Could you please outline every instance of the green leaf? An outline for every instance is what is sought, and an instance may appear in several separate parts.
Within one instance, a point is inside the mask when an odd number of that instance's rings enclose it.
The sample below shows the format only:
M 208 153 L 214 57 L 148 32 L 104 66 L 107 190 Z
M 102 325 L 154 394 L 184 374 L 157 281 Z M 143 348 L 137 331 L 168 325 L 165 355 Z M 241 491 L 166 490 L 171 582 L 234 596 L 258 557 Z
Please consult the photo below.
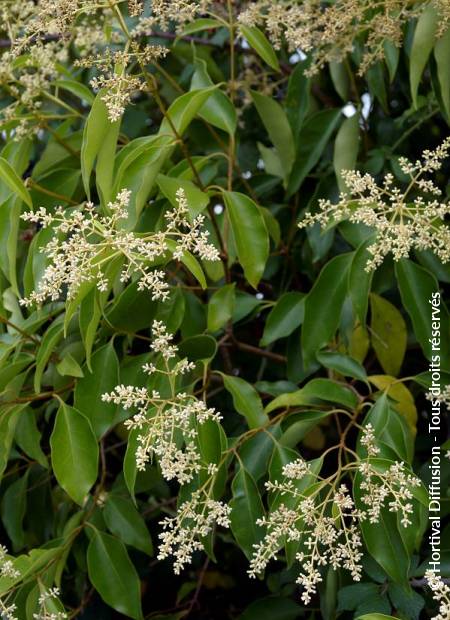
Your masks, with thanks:
M 290 173 L 295 157 L 295 146 L 292 131 L 286 113 L 279 103 L 274 99 L 255 91 L 251 91 L 252 98 L 259 115 L 269 135 L 270 139 L 276 150 L 283 170 L 283 176 L 286 180 Z
M 153 553 L 153 547 L 150 535 L 144 520 L 135 507 L 131 500 L 113 494 L 109 494 L 103 513 L 104 518 L 109 530 L 126 544 L 130 545 L 138 549 L 151 556 Z
M 59 321 L 51 324 L 51 325 L 45 333 L 43 337 L 36 357 L 36 368 L 34 378 L 34 389 L 36 393 L 40 393 L 42 376 L 48 361 L 54 352 L 56 346 L 63 336 L 63 324 Z
M 282 435 L 278 440 L 280 445 L 289 448 L 294 448 L 299 442 L 303 440 L 308 433 L 319 424 L 322 420 L 331 415 L 332 409 L 328 411 L 303 411 L 297 414 L 290 415 L 285 425 L 283 425 L 284 431 Z
M 405 321 L 397 308 L 385 299 L 371 292 L 370 298 L 371 308 L 371 340 L 373 348 L 382 367 L 387 375 L 397 376 L 401 368 L 406 350 L 407 340 L 407 333 Z
M 0 480 L 5 470 L 9 456 L 19 415 L 23 409 L 27 406 L 27 403 L 14 406 L 2 405 L 0 409 Z
M 360 616 L 355 620 L 398 620 L 392 616 L 379 613 L 371 613 L 369 614 L 365 614 L 361 616 Z
M 359 125 L 359 116 L 356 112 L 352 117 L 346 118 L 342 124 L 336 136 L 334 147 L 334 151 L 333 164 L 340 192 L 345 192 L 347 188 L 342 175 L 342 170 L 353 170 L 356 164 L 359 147 L 359 136 L 360 132 Z
M 170 106 L 161 125 L 158 133 L 161 137 L 163 135 L 168 135 L 172 137 L 178 137 L 174 133 L 174 128 L 177 135 L 182 135 L 185 131 L 193 119 L 198 113 L 210 96 L 217 91 L 218 86 L 214 85 L 209 87 L 190 91 L 177 98 Z
M 289 197 L 297 191 L 307 176 L 318 162 L 340 120 L 341 114 L 340 110 L 330 109 L 332 110 L 323 110 L 316 113 L 304 124 L 301 130 L 298 141 L 299 145 L 296 158 L 293 166 L 287 190 Z
M 269 253 L 269 239 L 263 216 L 258 206 L 247 196 L 241 193 L 224 191 L 224 198 L 231 227 L 235 241 L 238 258 L 248 282 L 256 288 L 264 272 Z
M 397 522 L 397 516 L 387 509 L 382 509 L 379 522 L 375 523 L 371 523 L 368 521 L 362 521 L 360 525 L 365 543 L 370 554 L 384 570 L 396 583 L 403 584 L 407 584 L 410 562 L 409 555 L 400 535 Z M 362 497 L 367 493 L 360 488 L 364 478 L 359 471 L 355 477 L 353 488 L 356 507 L 363 510 L 367 507 L 362 501 Z
M 69 79 L 61 79 L 54 82 L 55 86 L 64 89 L 73 94 L 81 100 L 86 102 L 91 105 L 95 102 L 95 97 L 92 93 L 90 89 L 82 83 L 78 81 Z
M 134 281 L 125 288 L 114 300 L 106 314 L 106 320 L 115 331 L 133 334 L 145 328 L 150 327 L 154 319 L 157 306 L 147 291 L 138 291 L 138 282 Z
M 395 402 L 394 406 L 396 410 L 404 416 L 414 436 L 417 431 L 417 422 L 418 416 L 413 395 L 411 393 L 404 383 L 399 382 L 395 378 L 388 375 L 369 375 L 368 380 L 380 390 L 384 390 Z
M 356 360 L 346 355 L 333 351 L 325 351 L 317 353 L 316 357 L 320 364 L 337 372 L 345 376 L 349 376 L 356 379 L 366 382 L 367 380 L 367 374 L 363 366 Z
M 250 45 L 267 64 L 276 71 L 280 71 L 278 60 L 275 52 L 272 46 L 262 31 L 255 26 L 247 26 L 240 24 L 240 31 Z
M 430 55 L 434 47 L 436 31 L 438 26 L 439 16 L 436 8 L 432 3 L 425 7 L 418 20 L 414 34 L 411 51 L 410 60 L 410 69 L 409 67 L 410 79 L 411 95 L 414 107 L 417 108 L 418 89 L 422 75 Z
M 286 111 L 292 130 L 295 142 L 297 144 L 299 134 L 306 116 L 310 103 L 310 99 L 311 79 L 305 75 L 305 70 L 309 64 L 308 59 L 307 60 L 297 63 L 289 78 L 285 104 Z
M 450 28 L 437 40 L 434 50 L 434 54 L 436 62 L 438 79 L 440 87 L 441 95 L 448 121 L 450 121 L 450 73 L 448 70 L 448 60 L 450 56 Z
M 298 326 L 302 324 L 304 317 L 304 308 L 305 298 L 304 294 L 296 292 L 289 292 L 282 295 L 276 303 L 267 317 L 263 335 L 260 342 L 260 346 L 265 346 L 281 338 L 289 336 Z
M 211 296 L 208 305 L 208 316 L 207 320 L 208 330 L 209 331 L 214 333 L 220 329 L 230 321 L 233 315 L 235 303 L 235 282 L 222 287 Z
M 350 97 L 350 78 L 349 73 L 344 62 L 336 62 L 332 61 L 329 64 L 330 75 L 332 79 L 333 85 L 336 91 L 343 101 L 345 102 L 349 101 Z
M 223 23 L 221 21 L 211 18 L 199 18 L 189 23 L 184 27 L 180 36 L 184 36 L 192 34 L 200 31 L 219 28 L 223 27 Z
M 12 196 L 0 205 L 0 267 L 2 272 L 10 283 L 13 290 L 17 296 L 20 296 L 17 279 L 17 256 L 19 237 L 21 206 L 21 200 L 16 196 Z
M 82 371 L 78 363 L 72 356 L 70 353 L 66 353 L 63 357 L 61 361 L 56 367 L 58 373 L 62 376 L 70 376 L 79 378 L 84 376 Z
M 0 180 L 15 194 L 31 208 L 33 207 L 31 197 L 24 183 L 9 163 L 4 157 L 0 157 Z
M 108 605 L 120 613 L 134 620 L 143 620 L 140 598 L 140 582 L 136 570 L 129 557 L 125 547 L 121 541 L 111 535 L 95 530 L 88 547 L 87 554 L 88 575 L 93 586 Z
M 112 340 L 96 351 L 92 357 L 91 370 L 85 368 L 83 378 L 77 381 L 74 394 L 74 406 L 88 419 L 97 438 L 101 437 L 111 426 L 115 420 L 118 406 L 102 401 L 102 395 L 111 392 L 119 383 L 119 364 Z
M 305 300 L 305 315 L 302 330 L 302 348 L 305 367 L 307 367 L 314 361 L 315 353 L 332 339 L 340 322 L 340 316 L 347 289 L 347 275 L 353 256 L 353 252 L 337 256 L 328 262 L 322 270 Z
M 257 600 L 251 603 L 239 617 L 238 620 L 296 620 L 300 617 L 301 611 L 300 607 L 291 598 L 284 598 L 276 596 L 272 596 Z
M 412 322 L 414 333 L 426 357 L 430 360 L 433 354 L 433 344 L 430 340 L 433 320 L 439 320 L 441 335 L 449 332 L 449 318 L 447 310 L 439 294 L 439 284 L 436 278 L 427 270 L 410 260 L 402 259 L 395 265 L 395 271 L 403 305 L 407 312 Z M 438 348 L 440 349 L 441 365 L 446 370 L 450 370 L 450 345 L 447 337 L 441 337 Z M 435 299 L 436 307 L 429 301 Z
M 23 528 L 23 522 L 26 512 L 28 475 L 29 469 L 27 472 L 12 483 L 7 489 L 2 499 L 1 506 L 1 517 L 7 533 L 12 542 L 13 550 L 16 552 L 24 546 L 25 542 L 25 534 Z
M 231 101 L 227 95 L 218 89 L 207 100 L 199 111 L 199 116 L 212 125 L 226 132 L 231 136 L 235 134 L 237 123 L 237 115 L 234 107 Z M 194 64 L 195 70 L 191 82 L 191 90 L 199 89 L 213 86 L 213 82 L 208 74 L 205 60 L 197 59 Z
M 133 429 L 128 436 L 127 446 L 123 463 L 123 470 L 126 486 L 135 504 L 136 503 L 134 498 L 136 478 L 137 476 L 136 451 L 139 445 L 138 437 L 140 433 L 139 429 Z
M 14 437 L 16 442 L 20 449 L 32 459 L 36 460 L 42 467 L 47 468 L 48 464 L 47 458 L 42 450 L 40 444 L 41 438 L 41 434 L 37 426 L 37 415 L 36 410 L 29 407 L 22 411 L 18 417 Z
M 87 368 L 91 372 L 91 359 L 93 346 L 97 335 L 97 331 L 102 315 L 102 299 L 108 295 L 107 291 L 101 293 L 97 288 L 93 288 L 81 301 L 79 309 L 79 327 L 85 352 Z
M 56 417 L 54 428 L 50 439 L 52 464 L 55 477 L 60 485 L 77 504 L 83 505 L 87 494 L 97 478 L 98 462 L 98 445 L 89 420 L 76 409 L 61 402 Z
M 255 482 L 250 474 L 241 466 L 232 482 L 232 497 L 230 504 L 231 509 L 230 520 L 231 530 L 239 545 L 244 552 L 247 558 L 251 558 L 254 552 L 253 546 L 259 542 L 263 534 L 262 528 L 256 524 L 256 521 L 264 516 L 264 510 L 261 498 Z
M 105 199 L 111 186 L 112 187 L 115 145 L 120 125 L 120 120 L 113 123 L 109 120 L 106 106 L 102 99 L 104 95 L 104 91 L 99 91 L 92 106 L 85 124 L 82 143 L 81 154 L 81 168 L 83 183 L 86 194 L 90 199 L 90 178 L 96 159 L 97 163 L 98 184 L 100 192 L 104 192 Z
M 177 207 L 178 203 L 176 194 L 179 189 L 183 189 L 186 197 L 190 216 L 193 218 L 203 211 L 207 207 L 209 200 L 208 195 L 197 187 L 195 184 L 188 180 L 177 177 L 172 177 L 159 174 L 156 179 L 157 184 L 162 192 L 169 201 L 173 207 Z
M 197 361 L 208 362 L 213 359 L 217 351 L 217 343 L 215 339 L 209 335 L 205 335 L 199 334 L 199 335 L 186 338 L 179 346 L 179 354 L 186 357 L 192 361 Z
M 283 394 L 277 397 L 267 405 L 264 411 L 267 414 L 278 408 L 286 408 L 304 405 L 320 404 L 320 401 L 330 402 L 340 404 L 350 409 L 354 409 L 358 403 L 358 399 L 354 392 L 344 384 L 341 384 L 328 379 L 313 379 L 302 388 L 296 391 Z
M 393 42 L 389 40 L 385 40 L 383 44 L 384 52 L 385 59 L 389 74 L 391 84 L 394 81 L 398 66 L 400 55 L 400 50 Z
M 369 300 L 369 295 L 372 283 L 373 275 L 373 271 L 366 271 L 367 262 L 371 256 L 367 248 L 373 243 L 373 239 L 369 238 L 359 246 L 354 254 L 348 275 L 348 288 L 354 311 L 362 326 L 365 327 Z
M 220 373 L 223 379 L 225 387 L 232 396 L 235 409 L 246 418 L 249 428 L 258 428 L 267 424 L 269 419 L 263 410 L 261 400 L 257 392 L 250 384 L 240 377 L 236 377 Z

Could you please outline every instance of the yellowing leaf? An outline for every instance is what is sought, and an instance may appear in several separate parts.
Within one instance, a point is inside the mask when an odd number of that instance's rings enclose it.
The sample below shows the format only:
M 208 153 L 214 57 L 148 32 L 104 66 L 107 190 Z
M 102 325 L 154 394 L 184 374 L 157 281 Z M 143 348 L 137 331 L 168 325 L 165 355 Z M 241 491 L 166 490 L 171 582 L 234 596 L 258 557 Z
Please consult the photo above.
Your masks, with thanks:
M 358 324 L 354 329 L 350 338 L 348 349 L 349 355 L 361 363 L 363 362 L 368 352 L 370 344 L 369 336 L 367 331 L 362 325 Z
M 387 375 L 373 375 L 368 377 L 368 380 L 380 390 L 385 390 L 391 399 L 392 398 L 396 402 L 395 409 L 404 416 L 409 426 L 414 434 L 415 435 L 417 431 L 417 419 L 418 415 L 413 396 L 409 390 L 404 384 L 400 382 L 394 377 Z
M 389 302 L 385 299 L 373 293 L 370 295 L 371 307 L 371 334 L 372 346 L 381 365 L 386 374 L 397 376 L 401 368 L 406 350 L 407 338 L 407 333 L 405 321 L 399 311 Z

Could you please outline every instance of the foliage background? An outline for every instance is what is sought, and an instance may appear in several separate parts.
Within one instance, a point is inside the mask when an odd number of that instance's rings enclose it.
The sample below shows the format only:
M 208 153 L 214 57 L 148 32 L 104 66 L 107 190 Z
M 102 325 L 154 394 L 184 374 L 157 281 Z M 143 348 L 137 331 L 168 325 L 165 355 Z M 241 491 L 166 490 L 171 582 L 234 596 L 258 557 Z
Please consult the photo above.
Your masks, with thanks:
M 0 166 L 0 263 L 1 269 L 0 404 L 1 533 L 24 577 L 15 583 L 1 576 L 0 589 L 16 605 L 18 618 L 47 617 L 38 605 L 38 594 L 56 584 L 69 617 L 90 618 L 272 618 L 381 618 L 377 613 L 409 620 L 431 617 L 436 608 L 423 579 L 428 555 L 426 515 L 416 507 L 415 543 L 403 548 L 403 560 L 381 541 L 400 537 L 395 521 L 366 533 L 362 581 L 355 585 L 345 571 L 324 567 L 318 595 L 307 608 L 300 601 L 296 566 L 285 563 L 282 552 L 260 580 L 250 580 L 247 573 L 252 546 L 261 535 L 253 524 L 265 502 L 264 480 L 297 453 L 310 462 L 339 441 L 346 417 L 331 413 L 331 407 L 357 408 L 349 394 L 371 405 L 385 391 L 391 399 L 386 426 L 376 430 L 391 458 L 408 461 L 426 485 L 431 447 L 427 431 L 429 294 L 438 288 L 447 300 L 450 269 L 429 251 L 415 251 L 395 265 L 391 257 L 372 275 L 364 271 L 370 229 L 345 221 L 322 232 L 317 225 L 302 231 L 296 226 L 307 211 L 316 211 L 319 197 L 336 201 L 344 185 L 340 170 L 357 168 L 378 178 L 390 171 L 400 185 L 406 182 L 398 157 L 417 159 L 425 148 L 433 149 L 447 136 L 450 117 L 450 30 L 438 34 L 434 4 L 412 3 L 418 14 L 400 23 L 404 38 L 399 48 L 386 40 L 383 55 L 361 74 L 358 70 L 368 30 L 355 37 L 353 52 L 307 76 L 311 55 L 273 46 L 259 28 L 238 26 L 237 15 L 242 7 L 231 2 L 218 22 L 198 16 L 176 33 L 172 25 L 140 38 L 144 43 L 166 46 L 169 55 L 144 64 L 148 85 L 135 92 L 120 121 L 111 124 L 104 101 L 89 86 L 96 69 L 74 66 L 80 51 L 73 40 L 48 83 L 37 85 L 38 106 L 21 104 L 4 117 Z M 166 323 L 183 353 L 198 364 L 189 385 L 222 414 L 225 433 L 232 447 L 221 496 L 232 501 L 232 530 L 218 528 L 206 553 L 198 553 L 182 574 L 175 577 L 169 561 L 155 558 L 160 519 L 176 510 L 178 486 L 163 479 L 156 461 L 137 474 L 123 421 L 129 413 L 100 399 L 118 384 L 144 385 L 141 365 L 150 359 L 151 324 L 156 317 Z M 222 261 L 190 265 L 171 260 L 164 266 L 171 289 L 168 302 L 154 301 L 134 283 L 114 281 L 105 296 L 94 289 L 71 304 L 62 300 L 27 309 L 17 301 L 37 287 L 46 262 L 39 249 L 52 235 L 19 217 L 28 205 L 71 208 L 90 198 L 104 207 L 123 186 L 132 189 L 130 228 L 143 233 L 158 229 L 179 185 L 185 188 L 191 210 L 202 211 Z M 135 23 L 124 2 L 113 2 L 103 26 L 109 48 L 121 47 L 111 34 Z M 442 357 L 444 384 L 450 371 L 448 313 L 444 307 Z M 95 438 L 74 427 L 73 406 L 90 422 Z M 15 101 L 10 76 L 3 75 L 3 109 Z M 443 575 L 448 577 L 449 525 L 443 529 Z M 13 62 L 18 76 L 24 63 L 32 76 L 39 69 L 26 64 L 27 49 Z M 446 162 L 436 178 L 448 199 L 448 166 Z M 309 385 L 314 401 L 303 403 L 297 390 Z M 443 459 L 442 489 L 448 489 L 450 467 Z M 62 462 L 72 450 L 77 474 Z M 345 440 L 354 448 L 358 432 L 350 428 Z M 334 459 L 324 462 L 324 474 L 335 471 Z M 204 442 L 211 450 L 217 438 L 210 436 Z M 448 496 L 444 496 L 443 517 L 448 515 Z M 2 45 L 8 54 L 8 31 Z M 133 64 L 125 70 L 141 75 Z M 55 598 L 55 615 L 63 609 Z

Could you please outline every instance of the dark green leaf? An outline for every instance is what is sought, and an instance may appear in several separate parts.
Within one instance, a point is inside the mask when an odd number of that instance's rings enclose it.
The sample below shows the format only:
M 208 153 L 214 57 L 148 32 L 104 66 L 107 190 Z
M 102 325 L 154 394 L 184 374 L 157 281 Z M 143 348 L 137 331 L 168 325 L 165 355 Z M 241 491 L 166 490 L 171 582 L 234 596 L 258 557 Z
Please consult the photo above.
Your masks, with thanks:
M 105 533 L 95 530 L 88 547 L 87 556 L 87 561 L 89 578 L 94 587 L 105 602 L 118 612 L 134 620 L 142 620 L 142 615 L 140 597 L 140 584 L 138 575 L 122 542 L 116 538 Z
M 52 465 L 56 479 L 61 486 L 76 503 L 83 505 L 87 494 L 97 478 L 98 462 L 98 445 L 89 420 L 76 409 L 62 402 L 57 413 L 54 428 L 50 440 Z

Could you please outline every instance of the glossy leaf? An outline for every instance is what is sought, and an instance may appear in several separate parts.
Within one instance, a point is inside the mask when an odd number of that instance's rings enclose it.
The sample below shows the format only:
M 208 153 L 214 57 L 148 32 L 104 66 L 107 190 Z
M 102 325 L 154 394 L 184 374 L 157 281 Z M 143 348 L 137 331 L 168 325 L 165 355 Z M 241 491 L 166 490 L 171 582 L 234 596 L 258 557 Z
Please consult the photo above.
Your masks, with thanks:
M 236 192 L 225 191 L 224 196 L 228 215 L 236 246 L 238 258 L 243 268 L 245 276 L 251 285 L 256 288 L 264 272 L 269 252 L 269 239 L 263 216 L 257 205 L 246 195 Z
M 235 283 L 223 286 L 211 296 L 208 305 L 208 316 L 207 321 L 208 327 L 208 331 L 215 332 L 222 328 L 232 318 L 235 304 Z
M 358 400 L 355 394 L 346 385 L 335 382 L 328 379 L 313 379 L 301 389 L 278 396 L 266 406 L 265 412 L 269 413 L 278 408 L 288 408 L 303 405 L 310 405 L 320 403 L 320 401 L 324 401 L 336 403 L 352 409 L 357 406 Z
M 115 419 L 118 407 L 102 400 L 102 395 L 111 392 L 119 382 L 119 368 L 117 356 L 112 341 L 96 351 L 92 358 L 91 365 L 91 371 L 85 367 L 84 377 L 77 381 L 74 396 L 74 403 L 76 408 L 88 419 L 97 438 L 101 437 L 111 426 Z
M 87 556 L 88 575 L 92 584 L 105 602 L 118 612 L 134 620 L 142 620 L 142 615 L 140 599 L 140 584 L 138 575 L 122 542 L 116 538 L 103 532 L 95 530 L 88 547 Z
M 367 381 L 367 374 L 363 366 L 356 360 L 350 357 L 334 351 L 324 351 L 318 353 L 316 357 L 319 362 L 320 363 L 327 368 L 331 369 L 345 376 L 349 376 L 362 381 Z
M 318 162 L 323 152 L 339 122 L 341 114 L 340 110 L 331 109 L 318 112 L 309 118 L 302 128 L 298 139 L 299 145 L 296 158 L 293 166 L 287 190 L 289 196 L 294 194 L 299 188 L 307 176 Z
M 110 494 L 106 503 L 103 513 L 108 529 L 125 543 L 134 547 L 151 556 L 153 553 L 153 547 L 149 532 L 144 520 L 131 501 L 118 495 Z
M 212 125 L 221 129 L 231 135 L 235 134 L 237 122 L 237 115 L 234 107 L 228 96 L 220 90 L 215 90 L 201 108 L 199 112 L 199 116 Z M 214 85 L 208 74 L 205 61 L 198 59 L 195 63 L 195 71 L 192 78 L 191 85 L 192 90 L 210 87 Z
M 106 106 L 102 98 L 104 92 L 100 91 L 97 95 L 93 104 L 84 128 L 81 155 L 81 167 L 82 177 L 86 195 L 90 198 L 90 178 L 96 159 L 97 165 L 100 169 L 99 189 L 107 193 L 108 184 L 111 186 L 113 170 L 113 159 L 111 156 L 111 145 L 115 147 L 120 121 L 113 123 L 109 120 Z
M 435 40 L 435 34 L 438 26 L 439 18 L 437 9 L 430 3 L 421 14 L 418 20 L 414 34 L 411 51 L 410 66 L 410 77 L 411 95 L 414 105 L 417 109 L 417 100 L 419 84 L 428 59 L 433 49 Z
M 434 54 L 437 68 L 437 72 L 440 88 L 440 92 L 447 116 L 447 119 L 450 120 L 450 74 L 448 70 L 448 59 L 450 56 L 450 27 L 437 41 L 434 50 Z
M 260 398 L 255 389 L 247 382 L 243 378 L 226 375 L 221 373 L 225 387 L 232 395 L 234 407 L 238 412 L 246 418 L 249 428 L 257 428 L 268 423 L 268 418 L 264 412 Z
M 342 170 L 353 170 L 356 164 L 359 147 L 359 135 L 360 131 L 359 122 L 359 116 L 356 112 L 354 115 L 344 120 L 336 136 L 334 147 L 334 152 L 333 163 L 339 189 L 342 193 L 348 189 L 342 176 Z
M 57 413 L 54 428 L 50 439 L 52 464 L 54 473 L 59 484 L 77 504 L 83 505 L 87 494 L 93 485 L 97 477 L 98 461 L 98 445 L 89 420 L 76 409 L 62 402 Z
M 8 161 L 4 157 L 0 157 L 0 181 L 6 185 L 10 191 L 14 193 L 30 207 L 32 208 L 33 204 L 28 190 L 22 180 Z
M 247 40 L 250 45 L 257 53 L 270 67 L 276 71 L 279 71 L 280 69 L 277 57 L 270 43 L 262 31 L 255 26 L 246 26 L 241 24 L 240 29 L 243 35 Z
M 256 521 L 264 516 L 264 509 L 258 489 L 251 475 L 241 466 L 232 482 L 232 498 L 230 504 L 231 510 L 230 519 L 232 532 L 239 545 L 246 554 L 247 558 L 251 558 L 254 552 L 253 545 L 257 544 L 262 537 L 263 531 L 261 527 L 256 524 Z
M 304 294 L 295 292 L 289 292 L 281 296 L 267 317 L 263 335 L 260 342 L 261 346 L 265 346 L 281 338 L 289 336 L 304 320 L 304 311 L 305 299 Z
M 433 353 L 433 344 L 430 340 L 433 321 L 439 324 L 441 334 L 448 328 L 450 323 L 447 309 L 441 302 L 439 292 L 439 285 L 435 277 L 427 270 L 410 260 L 403 259 L 396 264 L 396 276 L 403 304 L 412 322 L 415 335 L 426 357 L 430 360 Z M 442 367 L 446 370 L 450 369 L 450 346 L 447 338 L 440 338 L 438 345 Z M 435 299 L 435 306 L 430 302 Z
M 292 131 L 286 113 L 279 103 L 272 98 L 252 90 L 251 95 L 258 113 L 269 135 L 271 141 L 275 148 L 278 155 L 283 172 L 283 177 L 287 178 L 291 170 L 295 157 L 295 149 Z
M 334 335 L 339 324 L 341 311 L 346 293 L 348 272 L 353 256 L 352 254 L 343 254 L 332 259 L 322 270 L 313 287 L 305 299 L 305 314 L 302 331 L 302 348 L 305 367 L 313 362 L 316 352 L 330 341 Z
M 369 238 L 358 247 L 354 255 L 348 274 L 348 288 L 354 311 L 362 326 L 364 327 L 366 323 L 366 319 L 369 301 L 369 295 L 373 278 L 373 271 L 366 271 L 367 262 L 370 258 L 370 253 L 367 248 L 373 243 L 373 239 Z
M 195 217 L 205 209 L 209 202 L 209 198 L 207 194 L 199 189 L 195 184 L 187 180 L 159 174 L 156 179 L 156 181 L 161 191 L 170 202 L 172 206 L 177 207 L 178 203 L 177 198 L 177 191 L 181 188 L 183 189 L 187 200 L 189 212 L 191 217 Z

